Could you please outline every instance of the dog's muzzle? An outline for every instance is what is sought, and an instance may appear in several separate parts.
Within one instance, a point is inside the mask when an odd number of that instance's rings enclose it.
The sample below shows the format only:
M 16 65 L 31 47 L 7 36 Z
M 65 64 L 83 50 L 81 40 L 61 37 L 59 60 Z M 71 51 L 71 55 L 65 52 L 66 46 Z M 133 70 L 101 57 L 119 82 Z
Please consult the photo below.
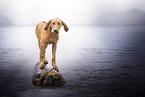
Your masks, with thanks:
M 56 36 L 57 36 L 59 32 L 58 31 L 57 29 L 53 29 L 55 30 L 51 29 L 53 30 L 51 31 L 55 37 Z

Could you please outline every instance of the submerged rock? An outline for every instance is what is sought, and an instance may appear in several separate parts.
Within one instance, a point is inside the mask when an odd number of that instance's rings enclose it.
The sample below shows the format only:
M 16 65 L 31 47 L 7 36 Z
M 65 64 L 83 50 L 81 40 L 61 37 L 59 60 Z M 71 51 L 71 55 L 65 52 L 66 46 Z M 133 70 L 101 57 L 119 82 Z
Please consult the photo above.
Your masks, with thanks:
M 61 86 L 66 84 L 65 80 L 61 74 L 59 72 L 54 69 L 53 69 L 52 65 L 51 67 L 44 66 L 46 67 L 42 69 L 39 69 L 39 63 L 36 63 L 34 68 L 33 73 L 32 81 L 33 85 L 44 86 Z

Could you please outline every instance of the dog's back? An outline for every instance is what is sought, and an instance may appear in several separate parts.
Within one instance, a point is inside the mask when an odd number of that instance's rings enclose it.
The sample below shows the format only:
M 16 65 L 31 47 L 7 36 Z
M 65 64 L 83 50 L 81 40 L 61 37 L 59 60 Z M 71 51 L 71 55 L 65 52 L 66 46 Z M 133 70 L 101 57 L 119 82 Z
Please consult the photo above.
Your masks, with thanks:
M 40 40 L 42 31 L 43 31 L 43 29 L 46 24 L 46 22 L 45 21 L 41 21 L 41 22 L 37 24 L 35 31 L 36 37 L 37 35 L 38 40 Z

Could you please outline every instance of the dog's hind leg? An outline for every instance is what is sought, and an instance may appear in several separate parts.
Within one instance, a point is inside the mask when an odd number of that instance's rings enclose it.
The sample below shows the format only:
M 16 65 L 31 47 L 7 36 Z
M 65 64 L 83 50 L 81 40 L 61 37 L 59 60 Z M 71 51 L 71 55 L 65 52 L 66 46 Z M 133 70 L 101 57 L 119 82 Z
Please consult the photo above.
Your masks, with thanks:
M 48 60 L 47 62 L 45 55 L 44 57 L 44 64 L 48 64 Z M 47 48 L 48 44 L 45 44 L 45 46 L 44 50 Z M 45 52 L 46 54 L 46 51 Z

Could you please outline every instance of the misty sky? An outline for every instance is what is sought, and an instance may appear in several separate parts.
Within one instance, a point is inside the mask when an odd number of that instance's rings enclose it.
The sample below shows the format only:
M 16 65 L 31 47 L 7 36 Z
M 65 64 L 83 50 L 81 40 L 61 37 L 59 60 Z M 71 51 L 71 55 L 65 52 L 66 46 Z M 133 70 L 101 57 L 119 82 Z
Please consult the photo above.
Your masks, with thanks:
M 100 15 L 115 12 L 122 11 L 126 11 L 133 8 L 137 8 L 145 11 L 145 5 L 144 0 L 0 0 L 0 14 L 7 16 L 15 25 L 35 25 L 42 20 L 47 21 L 52 18 L 57 17 L 61 18 L 63 21 L 70 25 L 86 25 L 92 23 L 94 19 Z

